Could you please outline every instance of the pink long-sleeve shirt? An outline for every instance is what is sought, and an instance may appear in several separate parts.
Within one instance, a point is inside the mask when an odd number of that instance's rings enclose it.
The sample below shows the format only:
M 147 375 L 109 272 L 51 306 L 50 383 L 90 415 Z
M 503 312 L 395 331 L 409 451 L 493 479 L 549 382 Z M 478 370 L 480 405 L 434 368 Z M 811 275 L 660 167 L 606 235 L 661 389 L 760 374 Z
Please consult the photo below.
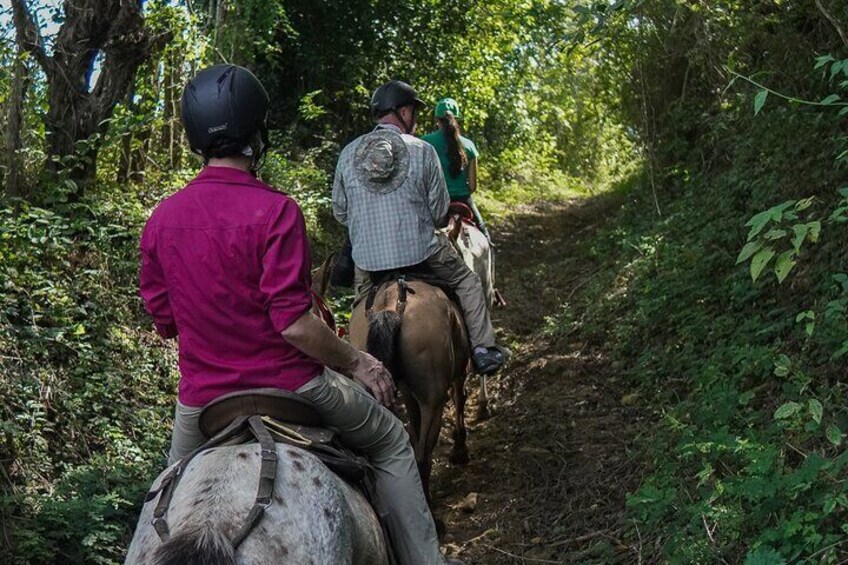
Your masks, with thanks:
M 280 333 L 311 308 L 310 254 L 303 215 L 295 201 L 258 180 L 249 173 L 232 168 L 207 166 L 190 184 L 159 204 L 144 228 L 141 243 L 140 291 L 148 313 L 152 316 L 158 332 L 165 338 L 179 337 L 179 401 L 188 406 L 203 406 L 223 394 L 253 388 L 270 387 L 295 390 L 319 374 L 324 367 L 287 342 Z

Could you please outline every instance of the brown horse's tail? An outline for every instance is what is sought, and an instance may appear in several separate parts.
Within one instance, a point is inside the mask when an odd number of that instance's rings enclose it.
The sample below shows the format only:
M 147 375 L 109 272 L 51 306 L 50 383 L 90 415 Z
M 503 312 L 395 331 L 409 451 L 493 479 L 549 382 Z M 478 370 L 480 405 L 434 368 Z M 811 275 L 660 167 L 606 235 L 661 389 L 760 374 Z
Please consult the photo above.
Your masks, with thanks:
M 210 564 L 223 565 L 235 565 L 235 550 L 232 543 L 221 530 L 210 523 L 202 524 L 198 523 L 181 529 L 156 549 L 153 560 L 156 565 L 206 565 Z
M 385 365 L 388 370 L 397 380 L 400 376 L 396 362 L 397 339 L 402 320 L 401 316 L 398 312 L 391 310 L 384 310 L 370 314 L 369 318 L 367 342 L 367 351 Z

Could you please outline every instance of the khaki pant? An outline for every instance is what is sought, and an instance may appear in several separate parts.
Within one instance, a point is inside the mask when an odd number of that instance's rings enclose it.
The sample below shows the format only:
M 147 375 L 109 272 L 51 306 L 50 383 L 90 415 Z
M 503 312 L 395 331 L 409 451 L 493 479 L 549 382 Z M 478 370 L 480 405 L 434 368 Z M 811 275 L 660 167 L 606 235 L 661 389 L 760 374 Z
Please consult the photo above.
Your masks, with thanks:
M 338 431 L 344 444 L 365 454 L 375 470 L 377 495 L 388 515 L 386 524 L 392 537 L 393 546 L 400 563 L 406 565 L 442 565 L 445 561 L 440 553 L 434 522 L 425 498 L 413 451 L 407 434 L 400 420 L 355 382 L 327 368 L 323 373 L 296 391 L 312 402 L 323 418 L 325 425 Z M 178 402 L 176 413 L 169 463 L 173 463 L 203 443 L 204 439 L 198 429 L 199 408 L 187 407 Z
M 423 262 L 431 270 L 433 274 L 450 286 L 457 294 L 464 317 L 472 347 L 483 347 L 490 348 L 496 344 L 495 334 L 486 303 L 485 295 L 479 276 L 468 267 L 450 243 L 446 235 L 438 234 L 439 244 L 437 250 Z M 368 273 L 356 267 L 355 286 L 356 295 L 354 305 L 366 297 L 373 285 Z

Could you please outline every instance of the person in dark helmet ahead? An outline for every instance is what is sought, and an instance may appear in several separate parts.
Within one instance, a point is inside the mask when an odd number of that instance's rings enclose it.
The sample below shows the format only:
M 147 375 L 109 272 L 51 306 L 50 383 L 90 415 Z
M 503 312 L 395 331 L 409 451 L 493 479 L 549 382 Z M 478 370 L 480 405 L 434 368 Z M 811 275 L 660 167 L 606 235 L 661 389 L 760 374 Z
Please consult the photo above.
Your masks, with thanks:
M 444 564 L 408 437 L 402 424 L 387 407 L 394 402 L 395 387 L 390 374 L 375 358 L 348 345 L 311 312 L 310 254 L 303 215 L 293 199 L 258 180 L 255 173 L 267 148 L 268 95 L 259 80 L 245 68 L 233 65 L 218 65 L 203 70 L 185 86 L 180 112 L 191 149 L 202 156 L 206 166 L 187 186 L 159 204 L 144 228 L 141 243 L 140 289 L 146 308 L 163 338 L 179 338 L 179 391 L 169 461 L 173 464 L 204 442 L 197 422 L 202 407 L 222 395 L 243 390 L 272 387 L 293 391 L 310 400 L 328 426 L 337 429 L 343 442 L 367 455 L 375 470 L 377 495 L 388 514 L 385 522 L 401 564 Z
M 411 86 L 401 81 L 394 80 L 381 85 L 372 95 L 371 112 L 378 125 L 373 131 L 356 139 L 343 149 L 336 168 L 333 191 L 333 211 L 336 218 L 347 226 L 352 246 L 352 257 L 357 268 L 356 299 L 366 296 L 372 285 L 370 274 L 423 265 L 452 288 L 458 296 L 473 349 L 472 360 L 478 373 L 493 373 L 504 364 L 504 354 L 497 346 L 480 279 L 463 261 L 444 234 L 435 230 L 446 225 L 450 199 L 439 158 L 433 146 L 413 136 L 419 112 L 425 105 Z

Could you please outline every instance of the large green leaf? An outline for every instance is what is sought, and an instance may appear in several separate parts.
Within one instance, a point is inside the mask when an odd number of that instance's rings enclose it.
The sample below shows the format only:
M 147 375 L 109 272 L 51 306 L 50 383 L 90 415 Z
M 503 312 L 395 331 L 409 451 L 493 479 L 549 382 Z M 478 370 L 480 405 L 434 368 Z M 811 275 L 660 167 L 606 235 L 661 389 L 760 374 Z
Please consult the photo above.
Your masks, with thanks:
M 810 414 L 813 419 L 817 424 L 821 423 L 823 415 L 823 406 L 819 400 L 815 399 L 810 399 L 808 403 Z
M 772 229 L 767 232 L 763 237 L 766 239 L 771 241 L 783 238 L 787 235 L 787 231 L 782 229 Z
M 836 446 L 840 445 L 842 441 L 842 432 L 836 425 L 830 424 L 826 430 L 826 436 L 828 440 L 831 443 Z
M 836 60 L 833 56 L 829 54 L 821 56 L 815 58 L 816 64 L 814 68 L 818 69 L 824 66 L 828 63 Z
M 753 280 L 756 281 L 768 263 L 776 255 L 773 249 L 769 247 L 766 247 L 755 253 L 751 261 L 750 272 Z
M 807 224 L 794 224 L 792 228 L 794 235 L 792 240 L 792 244 L 796 251 L 799 251 L 809 232 L 809 228 Z
M 774 419 L 784 419 L 789 417 L 795 414 L 802 409 L 802 404 L 795 402 L 787 402 L 782 405 L 776 409 L 773 415 Z
M 744 563 L 744 565 L 785 565 L 786 561 L 780 553 L 768 547 L 763 547 L 749 552 L 746 556 Z
M 769 94 L 767 90 L 762 90 L 756 94 L 754 101 L 754 116 L 758 115 L 764 105 Z
M 774 271 L 779 283 L 782 283 L 796 264 L 795 258 L 796 253 L 793 249 L 782 253 L 778 256 L 775 262 Z
M 749 259 L 752 255 L 758 251 L 763 247 L 763 243 L 759 241 L 753 241 L 755 242 L 750 242 L 744 246 L 739 255 L 736 261 L 737 265 Z

